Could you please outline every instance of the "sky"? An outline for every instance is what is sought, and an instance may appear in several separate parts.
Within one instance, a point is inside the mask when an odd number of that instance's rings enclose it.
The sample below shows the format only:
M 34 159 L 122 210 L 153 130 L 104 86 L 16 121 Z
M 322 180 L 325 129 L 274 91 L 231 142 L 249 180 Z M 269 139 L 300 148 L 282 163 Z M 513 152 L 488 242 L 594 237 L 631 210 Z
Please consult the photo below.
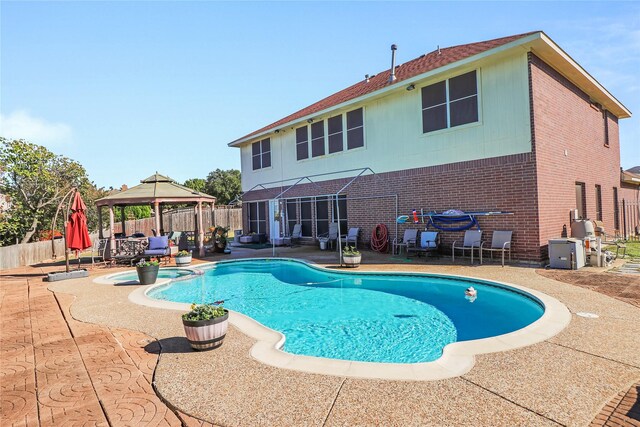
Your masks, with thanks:
M 545 32 L 635 115 L 620 121 L 621 165 L 624 169 L 640 165 L 640 2 L 370 2 L 225 2 L 111 1 L 28 2 L 0 1 L 0 137 L 22 138 L 80 162 L 98 187 L 132 186 L 157 171 L 183 183 L 188 178 L 205 178 L 213 169 L 240 169 L 240 151 L 226 144 L 363 79 L 365 74 L 376 74 L 390 67 L 390 44 L 398 44 L 397 63 L 404 63 L 434 49 L 538 30 Z

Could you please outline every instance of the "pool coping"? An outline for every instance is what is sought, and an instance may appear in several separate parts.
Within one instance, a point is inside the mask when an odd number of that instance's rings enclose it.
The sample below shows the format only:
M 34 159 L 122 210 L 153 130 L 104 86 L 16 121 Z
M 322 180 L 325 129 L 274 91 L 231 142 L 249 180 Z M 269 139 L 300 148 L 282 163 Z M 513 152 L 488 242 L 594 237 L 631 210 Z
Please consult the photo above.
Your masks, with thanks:
M 455 277 L 503 286 L 525 292 L 538 299 L 545 309 L 544 313 L 538 320 L 523 328 L 510 333 L 482 339 L 452 343 L 444 347 L 442 356 L 435 361 L 409 364 L 351 361 L 292 354 L 280 350 L 285 342 L 285 336 L 281 333 L 265 326 L 246 315 L 230 310 L 229 322 L 245 334 L 257 341 L 250 350 L 251 357 L 260 362 L 275 367 L 310 373 L 354 378 L 400 380 L 438 380 L 457 377 L 469 372 L 475 364 L 475 355 L 513 350 L 548 340 L 563 330 L 571 322 L 571 315 L 566 306 L 556 299 L 538 291 L 515 284 L 477 278 L 469 276 L 414 272 L 395 272 L 390 274 L 451 278 Z M 130 293 L 128 298 L 133 303 L 155 308 L 175 310 L 185 312 L 190 310 L 190 304 L 156 300 L 146 295 L 151 290 L 169 283 L 174 279 L 164 279 L 151 285 L 141 286 Z M 252 258 L 248 259 L 214 262 L 187 268 L 196 271 L 202 267 L 214 266 L 220 263 L 231 263 L 239 261 L 274 259 L 272 258 Z M 325 270 L 325 268 L 306 261 L 290 258 L 276 258 L 280 260 L 286 260 L 302 263 L 317 269 Z M 114 275 L 108 275 L 94 279 L 95 283 L 116 284 L 106 279 Z M 357 274 L 389 274 L 382 272 L 349 272 Z

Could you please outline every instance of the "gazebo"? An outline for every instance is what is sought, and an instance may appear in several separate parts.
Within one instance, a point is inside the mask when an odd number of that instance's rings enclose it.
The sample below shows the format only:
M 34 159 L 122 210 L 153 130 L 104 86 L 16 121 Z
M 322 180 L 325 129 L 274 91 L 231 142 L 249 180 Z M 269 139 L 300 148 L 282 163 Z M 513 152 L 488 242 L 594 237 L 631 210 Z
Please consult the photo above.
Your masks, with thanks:
M 102 218 L 102 207 L 107 206 L 109 210 L 109 221 L 111 233 L 111 249 L 115 248 L 114 223 L 114 208 L 118 207 L 122 208 L 122 231 L 125 232 L 125 223 L 124 206 L 150 205 L 154 208 L 156 230 L 163 230 L 162 210 L 164 205 L 192 204 L 196 207 L 195 211 L 197 232 L 198 239 L 197 244 L 200 256 L 204 256 L 204 234 L 202 218 L 203 204 L 209 202 L 212 210 L 215 205 L 216 198 L 209 195 L 178 184 L 172 178 L 157 173 L 141 181 L 139 185 L 97 200 L 95 203 L 98 209 L 99 237 L 103 239 Z

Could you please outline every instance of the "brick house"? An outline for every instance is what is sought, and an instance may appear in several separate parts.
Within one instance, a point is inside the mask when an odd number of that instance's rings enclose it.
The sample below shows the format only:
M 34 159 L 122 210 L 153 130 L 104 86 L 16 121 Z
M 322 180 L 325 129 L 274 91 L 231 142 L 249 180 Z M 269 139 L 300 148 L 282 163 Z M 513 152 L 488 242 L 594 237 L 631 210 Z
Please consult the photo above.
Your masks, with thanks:
M 405 63 L 367 78 L 318 102 L 228 144 L 240 148 L 245 230 L 277 234 L 301 222 L 303 235 L 310 243 L 336 219 L 336 207 L 340 209 L 343 227 L 362 227 L 361 239 L 367 243 L 376 224 L 385 223 L 393 237 L 414 224 L 395 224 L 396 213 L 409 214 L 412 210 L 437 211 L 456 209 L 467 211 L 509 211 L 512 215 L 482 217 L 479 222 L 487 241 L 493 230 L 512 230 L 514 258 L 539 264 L 547 258 L 547 241 L 570 229 L 570 212 L 577 210 L 580 217 L 602 220 L 609 231 L 619 227 L 618 193 L 620 185 L 620 156 L 618 119 L 630 117 L 631 112 L 541 31 L 439 49 Z M 353 181 L 337 200 L 330 198 L 358 172 L 338 172 L 368 168 L 376 174 L 364 174 Z M 269 206 L 269 201 L 302 177 L 329 174 L 301 181 L 286 192 L 284 204 Z M 463 232 L 442 232 L 442 244 L 445 249 Z

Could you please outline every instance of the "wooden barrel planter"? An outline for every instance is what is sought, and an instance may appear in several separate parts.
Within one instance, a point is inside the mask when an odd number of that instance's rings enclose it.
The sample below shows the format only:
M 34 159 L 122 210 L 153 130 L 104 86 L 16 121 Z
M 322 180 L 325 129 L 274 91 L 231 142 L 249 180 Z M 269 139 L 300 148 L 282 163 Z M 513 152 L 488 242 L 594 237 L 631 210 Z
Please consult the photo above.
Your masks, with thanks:
M 361 262 L 361 255 L 343 255 L 343 262 L 346 267 L 354 268 L 359 266 Z
M 180 267 L 189 266 L 192 261 L 192 255 L 189 255 L 185 256 L 176 256 L 175 259 L 176 266 Z
M 182 320 L 186 336 L 189 343 L 194 350 L 207 350 L 221 346 L 228 329 L 228 324 L 229 312 L 225 309 L 225 315 L 221 317 L 205 320 L 194 321 Z

